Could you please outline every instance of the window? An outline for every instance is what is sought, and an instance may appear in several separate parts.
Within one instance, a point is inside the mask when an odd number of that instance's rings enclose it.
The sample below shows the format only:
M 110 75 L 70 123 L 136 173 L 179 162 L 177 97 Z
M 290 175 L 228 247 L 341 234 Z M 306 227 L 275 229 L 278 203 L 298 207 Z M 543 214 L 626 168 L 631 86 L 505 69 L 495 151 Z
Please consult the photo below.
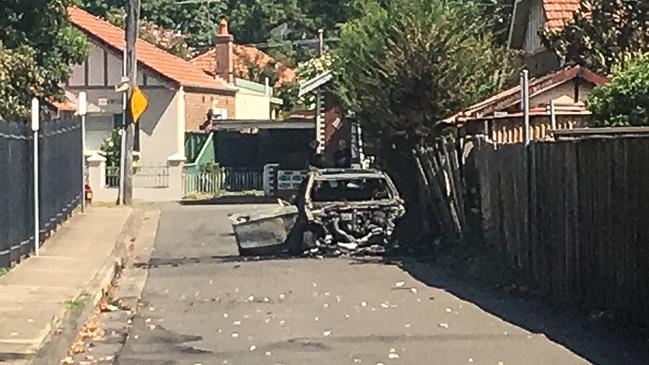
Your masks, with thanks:
M 391 197 L 390 191 L 385 180 L 380 178 L 347 178 L 349 179 L 325 180 L 316 180 L 311 194 L 314 201 L 319 202 L 344 201 L 366 201 L 390 199 Z

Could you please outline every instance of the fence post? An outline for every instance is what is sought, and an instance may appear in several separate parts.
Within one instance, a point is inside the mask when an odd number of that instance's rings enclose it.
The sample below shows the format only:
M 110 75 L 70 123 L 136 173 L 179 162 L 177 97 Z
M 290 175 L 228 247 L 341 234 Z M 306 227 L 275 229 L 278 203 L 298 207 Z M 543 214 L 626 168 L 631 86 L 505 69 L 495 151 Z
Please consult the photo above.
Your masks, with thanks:
M 528 70 L 523 70 L 521 74 L 521 94 L 522 98 L 521 102 L 523 107 L 524 121 L 524 142 L 526 146 L 529 145 L 530 139 L 530 127 L 529 104 L 529 77 Z
M 33 184 L 34 192 L 33 190 L 34 198 L 34 247 L 35 255 L 39 257 L 40 232 L 39 209 L 39 133 L 39 120 L 40 108 L 38 98 L 33 98 L 31 105 L 31 128 L 33 132 Z
M 78 113 L 81 119 L 81 172 L 82 176 L 81 183 L 81 210 L 83 214 L 86 208 L 85 195 L 85 178 L 86 174 L 85 149 L 85 121 L 87 110 L 87 97 L 86 92 L 79 92 L 78 103 Z
M 183 155 L 177 153 L 172 155 L 167 158 L 168 172 L 168 187 L 172 196 L 178 200 L 182 199 L 184 194 L 183 175 L 183 171 L 185 159 Z
M 98 154 L 94 154 L 88 158 L 88 177 L 89 183 L 93 192 L 97 193 L 106 187 L 106 158 Z

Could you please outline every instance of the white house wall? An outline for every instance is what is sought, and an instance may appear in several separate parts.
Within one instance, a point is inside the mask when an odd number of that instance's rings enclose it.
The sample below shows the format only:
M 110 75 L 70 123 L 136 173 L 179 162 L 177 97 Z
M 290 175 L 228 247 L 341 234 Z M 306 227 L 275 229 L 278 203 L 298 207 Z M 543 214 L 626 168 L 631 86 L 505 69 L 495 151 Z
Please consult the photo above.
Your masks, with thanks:
M 163 89 L 145 89 L 144 92 L 148 98 L 149 104 L 147 109 L 140 119 L 140 139 L 141 161 L 146 164 L 166 165 L 168 157 L 177 152 L 177 122 L 177 104 L 178 92 L 175 90 Z
M 236 117 L 238 119 L 257 119 L 266 120 L 271 119 L 270 97 L 263 94 L 241 88 L 240 88 L 235 97 Z
M 105 47 L 91 39 L 88 59 L 81 64 L 71 66 L 72 74 L 66 86 L 66 91 L 74 96 L 74 102 L 78 98 L 79 92 L 86 91 L 89 105 L 88 119 L 92 119 L 90 132 L 93 139 L 88 142 L 94 146 L 89 146 L 89 151 L 95 148 L 101 138 L 101 124 L 105 123 L 103 135 L 108 135 L 113 127 L 114 115 L 122 113 L 122 94 L 115 92 L 114 87 L 122 77 L 122 55 L 114 49 Z M 139 119 L 140 160 L 143 164 L 154 165 L 167 165 L 167 157 L 178 152 L 177 139 L 177 86 L 159 77 L 155 72 L 140 64 L 138 71 L 138 82 L 148 99 L 148 108 Z
M 551 100 L 555 100 L 563 96 L 574 98 L 575 94 L 575 85 L 574 81 L 569 81 L 550 90 L 545 91 L 539 95 L 530 98 L 530 106 L 545 105 L 549 105 Z M 590 83 L 585 81 L 579 84 L 579 100 L 584 103 L 594 86 Z

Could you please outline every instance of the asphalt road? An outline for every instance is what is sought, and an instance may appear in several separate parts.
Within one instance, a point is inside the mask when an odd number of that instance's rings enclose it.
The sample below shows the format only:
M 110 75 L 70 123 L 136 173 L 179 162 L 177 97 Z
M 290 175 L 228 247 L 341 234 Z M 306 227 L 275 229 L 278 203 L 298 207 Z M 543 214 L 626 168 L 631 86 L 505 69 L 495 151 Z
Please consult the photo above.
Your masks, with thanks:
M 240 260 L 227 218 L 228 213 L 249 210 L 255 206 L 208 206 L 170 206 L 163 211 L 140 310 L 117 362 L 122 365 L 175 364 L 283 364 L 287 365 L 348 364 L 492 364 L 649 364 L 644 347 L 629 344 L 612 333 L 594 328 L 589 322 L 539 304 L 479 290 L 466 283 L 451 279 L 444 270 L 427 264 L 410 261 L 392 265 L 375 259 L 354 260 L 333 258 L 328 260 L 273 258 L 251 261 Z

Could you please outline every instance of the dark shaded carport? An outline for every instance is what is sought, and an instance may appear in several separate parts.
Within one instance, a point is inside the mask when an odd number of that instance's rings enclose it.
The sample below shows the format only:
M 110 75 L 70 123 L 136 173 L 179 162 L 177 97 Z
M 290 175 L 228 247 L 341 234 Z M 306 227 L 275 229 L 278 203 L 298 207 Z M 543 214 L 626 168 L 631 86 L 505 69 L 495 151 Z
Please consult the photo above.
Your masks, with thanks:
M 315 122 L 309 121 L 240 120 L 218 120 L 211 125 L 214 132 L 215 160 L 221 167 L 263 169 L 264 164 L 273 163 L 279 163 L 283 169 L 302 169 L 307 167 L 310 151 L 309 145 L 315 138 Z

